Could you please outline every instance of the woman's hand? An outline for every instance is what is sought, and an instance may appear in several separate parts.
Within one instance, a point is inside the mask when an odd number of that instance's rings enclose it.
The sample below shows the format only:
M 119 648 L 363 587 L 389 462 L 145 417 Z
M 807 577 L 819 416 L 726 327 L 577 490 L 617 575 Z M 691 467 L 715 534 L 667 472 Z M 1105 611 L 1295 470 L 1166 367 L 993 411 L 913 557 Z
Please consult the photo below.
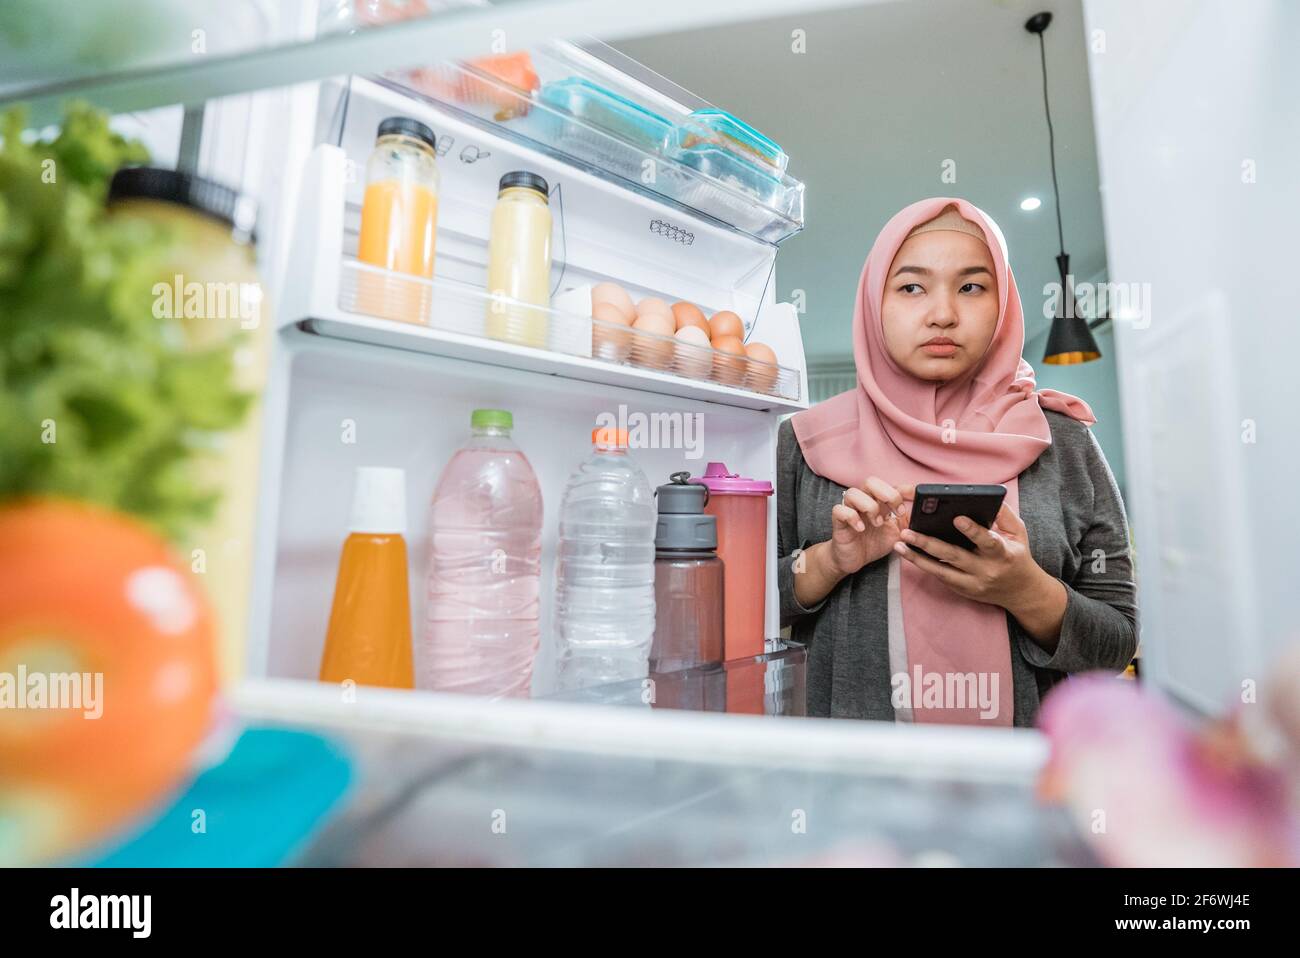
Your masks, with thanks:
M 873 475 L 860 486 L 846 489 L 841 504 L 832 508 L 832 531 L 829 554 L 832 564 L 841 576 L 853 574 L 866 565 L 888 554 L 899 540 L 901 531 L 907 528 L 907 517 L 915 492 L 915 485 L 907 484 L 896 487 Z
M 1063 583 L 1040 568 L 1032 556 L 1026 528 L 1020 517 L 1004 503 L 999 510 L 992 529 L 986 529 L 964 516 L 956 517 L 953 525 L 977 546 L 973 552 L 907 529 L 901 532 L 899 543 L 893 547 L 903 558 L 937 578 L 958 594 L 977 601 L 1002 607 L 1011 613 L 1033 638 L 1050 650 L 1055 647 L 1068 600 Z M 925 550 L 926 556 L 908 548 L 909 544 Z
M 810 607 L 821 601 L 846 576 L 856 572 L 867 564 L 888 554 L 905 526 L 915 491 L 914 485 L 893 486 L 876 477 L 869 477 L 862 486 L 846 490 L 841 503 L 832 508 L 832 535 L 830 539 L 810 546 L 793 566 L 795 599 L 803 606 Z

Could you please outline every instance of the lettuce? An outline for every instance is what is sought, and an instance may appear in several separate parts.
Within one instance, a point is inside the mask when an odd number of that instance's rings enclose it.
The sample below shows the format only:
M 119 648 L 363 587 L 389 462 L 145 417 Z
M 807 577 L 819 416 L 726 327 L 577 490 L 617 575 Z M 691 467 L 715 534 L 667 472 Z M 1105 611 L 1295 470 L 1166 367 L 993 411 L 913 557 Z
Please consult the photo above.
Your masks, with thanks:
M 111 176 L 122 165 L 149 162 L 144 146 L 110 131 L 106 116 L 83 105 L 72 105 L 56 137 L 23 143 L 24 113 L 17 108 L 0 115 L 0 395 L 0 499 L 29 494 L 58 494 L 91 501 L 139 516 L 176 541 L 212 515 L 220 491 L 197 485 L 191 464 L 223 430 L 239 425 L 254 397 L 236 390 L 233 375 L 235 339 L 200 351 L 188 346 L 179 322 L 153 317 L 151 286 L 163 272 L 177 239 L 161 226 L 105 215 L 104 199 Z

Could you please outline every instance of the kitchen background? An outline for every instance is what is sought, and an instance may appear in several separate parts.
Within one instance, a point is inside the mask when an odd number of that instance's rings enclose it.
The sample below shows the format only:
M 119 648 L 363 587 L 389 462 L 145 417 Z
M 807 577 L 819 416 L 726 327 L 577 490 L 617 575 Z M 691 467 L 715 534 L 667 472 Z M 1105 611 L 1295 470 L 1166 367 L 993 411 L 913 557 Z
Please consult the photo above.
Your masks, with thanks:
M 1048 78 L 1065 240 L 1076 282 L 1105 283 L 1107 266 L 1082 3 L 1039 3 L 1004 0 L 918 0 L 809 12 L 624 41 L 614 45 L 641 63 L 754 124 L 787 149 L 793 174 L 816 186 L 809 196 L 806 229 L 783 246 L 777 269 L 778 299 L 787 300 L 803 289 L 808 307 L 801 321 L 813 401 L 853 386 L 850 315 L 861 266 L 878 229 L 900 208 L 927 195 L 960 195 L 990 213 L 1005 233 L 1026 313 L 1025 357 L 1034 365 L 1039 386 L 1071 392 L 1088 400 L 1099 420 L 1093 428 L 1123 492 L 1126 476 L 1113 333 L 1109 323 L 1094 330 L 1103 358 L 1086 364 L 1058 367 L 1041 363 L 1050 322 L 1043 314 L 1045 285 L 1057 282 L 1057 238 L 1038 41 L 1022 25 L 1039 8 L 1055 14 L 1046 35 Z M 805 53 L 791 51 L 798 30 L 803 30 Z M 948 160 L 955 162 L 955 182 L 943 178 Z M 1032 196 L 1042 204 L 1030 212 L 1019 205 Z

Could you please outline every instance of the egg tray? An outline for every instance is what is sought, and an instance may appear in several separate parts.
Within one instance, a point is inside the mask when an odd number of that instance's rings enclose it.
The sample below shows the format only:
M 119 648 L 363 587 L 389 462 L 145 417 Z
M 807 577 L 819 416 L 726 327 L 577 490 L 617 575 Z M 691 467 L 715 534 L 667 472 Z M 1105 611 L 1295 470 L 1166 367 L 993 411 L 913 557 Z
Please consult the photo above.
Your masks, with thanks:
M 342 264 L 338 305 L 343 311 L 391 321 L 576 356 L 588 356 L 588 322 L 590 326 L 590 356 L 603 362 L 668 373 L 690 380 L 708 382 L 798 402 L 800 398 L 800 376 L 794 369 L 733 354 L 618 323 L 583 318 L 576 311 L 537 306 L 502 297 L 493 297 L 481 288 L 446 278 L 429 279 L 393 272 L 345 256 Z
M 709 382 L 793 401 L 800 400 L 800 378 L 794 369 L 682 341 L 674 336 L 661 335 L 621 324 L 592 318 L 592 357 L 606 362 L 671 373 L 684 378 Z

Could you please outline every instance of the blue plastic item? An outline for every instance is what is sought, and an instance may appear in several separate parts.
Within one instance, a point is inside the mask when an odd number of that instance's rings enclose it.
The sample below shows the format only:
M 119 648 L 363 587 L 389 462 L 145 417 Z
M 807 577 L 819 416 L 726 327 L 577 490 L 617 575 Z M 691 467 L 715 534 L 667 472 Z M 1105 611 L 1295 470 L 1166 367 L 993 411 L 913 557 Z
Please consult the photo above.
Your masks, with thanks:
M 544 104 L 561 109 L 644 150 L 657 151 L 665 146 L 673 128 L 672 123 L 663 117 L 622 96 L 581 77 L 569 77 L 564 80 L 543 84 L 539 97 Z
M 268 867 L 286 864 L 323 825 L 326 817 L 344 795 L 352 777 L 351 764 L 336 745 L 316 734 L 273 728 L 245 729 L 225 760 L 201 773 L 189 788 L 168 810 L 107 852 L 73 864 L 100 867 Z M 197 810 L 202 810 L 203 831 L 196 830 Z
M 787 204 L 789 190 L 781 177 L 788 159 L 779 146 L 759 132 L 724 110 L 698 110 L 675 128 L 669 152 L 676 160 L 699 171 L 714 180 L 742 190 L 769 207 L 783 209 Z
M 684 152 L 720 149 L 734 155 L 737 159 L 762 168 L 779 178 L 787 168 L 788 158 L 779 145 L 736 116 L 718 109 L 702 109 L 695 111 L 677 127 L 675 141 L 678 149 Z

